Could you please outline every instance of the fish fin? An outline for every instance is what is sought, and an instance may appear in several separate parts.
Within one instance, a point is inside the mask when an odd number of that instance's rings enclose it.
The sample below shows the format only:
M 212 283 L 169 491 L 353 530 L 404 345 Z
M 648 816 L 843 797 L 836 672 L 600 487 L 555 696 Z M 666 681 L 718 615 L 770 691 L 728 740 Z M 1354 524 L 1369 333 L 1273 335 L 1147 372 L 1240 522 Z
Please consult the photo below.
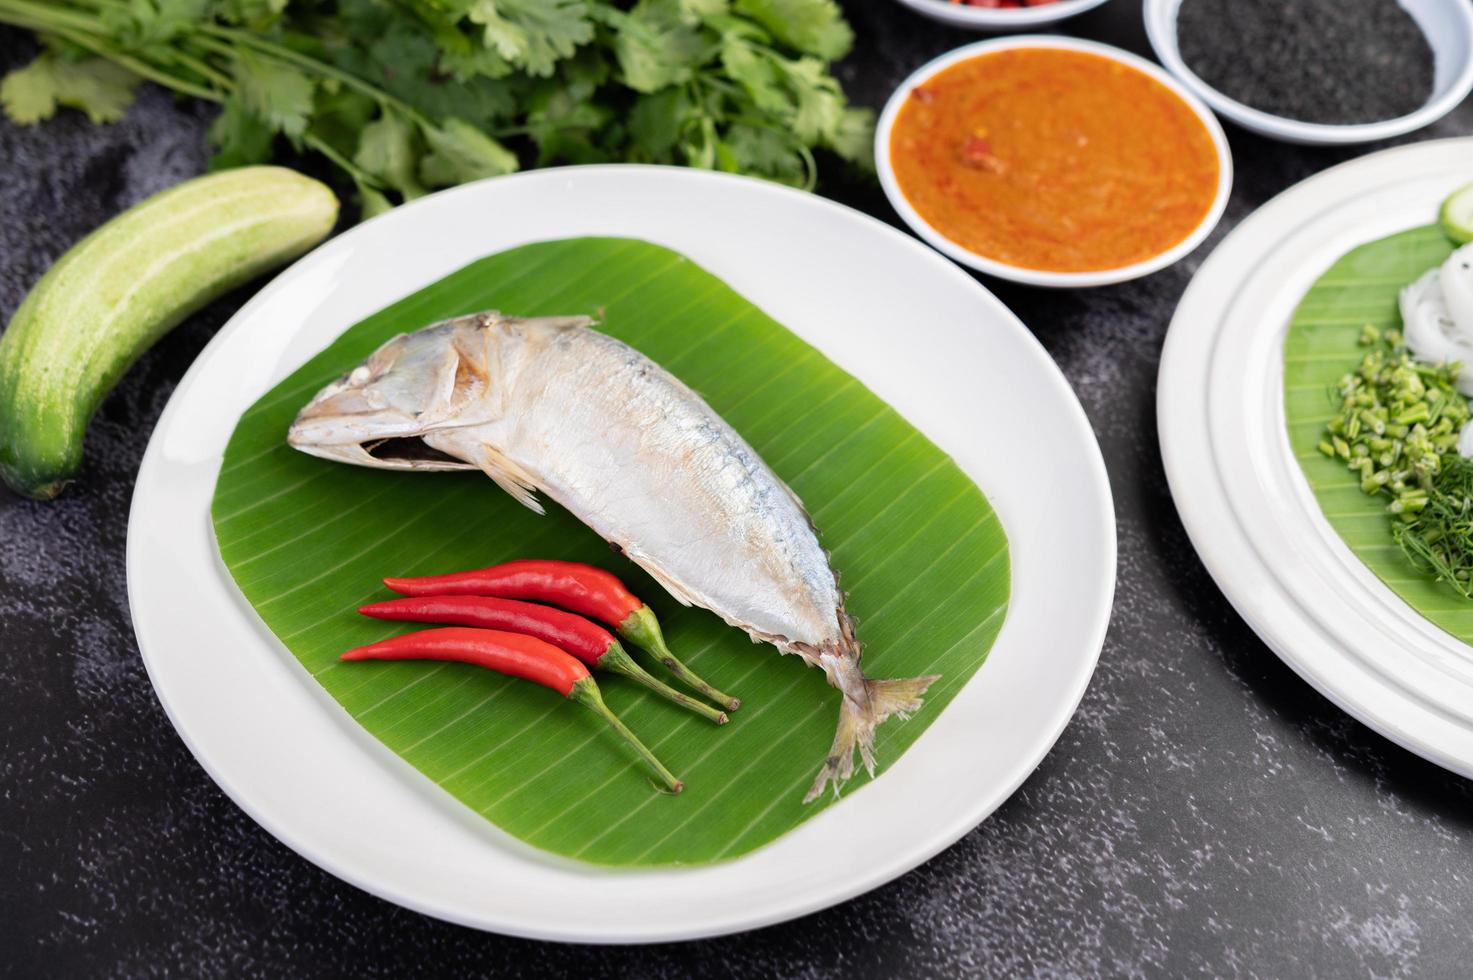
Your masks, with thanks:
M 534 494 L 540 489 L 534 476 L 493 447 L 481 441 L 474 428 L 433 430 L 420 437 L 429 446 L 462 460 L 484 473 L 515 500 L 541 516 L 546 511 Z
M 839 723 L 831 749 L 812 786 L 804 798 L 803 803 L 813 802 L 831 782 L 835 797 L 839 795 L 840 786 L 853 775 L 853 754 L 857 747 L 867 772 L 873 777 L 876 768 L 873 747 L 874 729 L 892 715 L 905 719 L 922 706 L 921 697 L 939 674 L 902 679 L 862 679 L 864 703 L 860 703 L 846 693 L 841 704 Z
M 597 322 L 594 318 L 584 315 L 555 315 L 535 317 L 498 317 L 498 325 L 514 328 L 521 327 L 542 328 L 560 331 L 582 327 L 591 327 Z
M 658 565 L 654 560 L 644 553 L 634 549 L 623 549 L 626 556 L 641 568 L 673 597 L 684 606 L 699 606 L 704 608 L 708 605 L 703 602 Z
M 539 515 L 545 515 L 545 509 L 535 495 L 538 488 L 535 479 L 522 468 L 491 447 L 483 447 L 480 457 L 476 460 L 483 472 L 514 499 Z

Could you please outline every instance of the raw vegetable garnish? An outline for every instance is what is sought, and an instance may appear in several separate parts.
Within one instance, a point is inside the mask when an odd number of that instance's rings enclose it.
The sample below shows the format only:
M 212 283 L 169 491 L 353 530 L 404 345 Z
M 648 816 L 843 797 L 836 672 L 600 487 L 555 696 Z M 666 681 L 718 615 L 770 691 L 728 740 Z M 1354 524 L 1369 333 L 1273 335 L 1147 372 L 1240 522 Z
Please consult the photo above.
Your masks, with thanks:
M 740 707 L 741 701 L 714 688 L 677 659 L 666 644 L 658 619 L 646 604 L 627 589 L 617 577 L 604 570 L 581 563 L 550 560 L 522 560 L 461 572 L 412 578 L 384 578 L 386 586 L 409 597 L 476 595 L 551 603 L 612 626 L 631 643 L 655 656 L 669 671 L 686 684 L 732 711 Z
M 1473 461 L 1457 454 L 1446 454 L 1441 459 L 1441 470 L 1433 477 L 1423 505 L 1393 526 L 1393 537 L 1415 566 L 1447 583 L 1465 598 L 1473 598 Z
M 873 121 L 870 111 L 849 106 L 828 64 L 846 54 L 853 35 L 831 0 L 204 0 L 0 0 L 0 21 L 39 32 L 47 47 L 32 64 L 10 72 L 0 84 L 0 101 L 11 120 L 34 124 L 64 106 L 78 107 L 99 123 L 120 118 L 141 79 L 224 106 L 209 133 L 216 167 L 265 162 L 286 145 L 324 155 L 355 184 L 365 216 L 431 190 L 515 170 L 519 165 L 616 161 L 672 163 L 753 175 L 811 189 L 816 179 L 815 148 L 868 168 Z
M 1458 364 L 1430 365 L 1413 360 L 1397 330 L 1382 332 L 1367 324 L 1361 334 L 1361 344 L 1369 348 L 1355 372 L 1344 375 L 1337 386 L 1341 412 L 1330 420 L 1318 448 L 1325 456 L 1342 460 L 1359 478 L 1362 492 L 1389 497 L 1386 510 L 1393 518 L 1392 537 L 1414 565 L 1446 582 L 1465 597 L 1473 597 L 1473 463 L 1456 453 L 1459 433 L 1471 414 L 1467 402 L 1454 385 Z
M 351 649 L 340 656 L 345 661 L 382 660 L 437 660 L 464 663 L 535 682 L 587 708 L 604 720 L 649 767 L 671 793 L 679 794 L 684 786 L 607 706 L 586 667 L 573 657 L 548 642 L 524 634 L 488 629 L 449 627 L 409 633 Z
M 283 167 L 248 167 L 194 178 L 152 196 L 114 218 L 71 247 L 31 289 L 0 336 L 0 479 L 18 493 L 39 499 L 55 498 L 82 467 L 85 431 L 94 412 L 119 378 L 145 350 L 194 311 L 223 293 L 292 260 L 325 239 L 335 224 L 340 205 L 330 189 L 320 182 Z
M 674 690 L 639 666 L 619 642 L 599 625 L 579 615 L 531 602 L 481 595 L 437 595 L 409 597 L 368 604 L 359 608 L 360 614 L 380 619 L 436 623 L 500 630 L 532 636 L 557 647 L 590 667 L 625 676 L 642 684 L 662 697 L 718 724 L 728 723 L 727 715 Z

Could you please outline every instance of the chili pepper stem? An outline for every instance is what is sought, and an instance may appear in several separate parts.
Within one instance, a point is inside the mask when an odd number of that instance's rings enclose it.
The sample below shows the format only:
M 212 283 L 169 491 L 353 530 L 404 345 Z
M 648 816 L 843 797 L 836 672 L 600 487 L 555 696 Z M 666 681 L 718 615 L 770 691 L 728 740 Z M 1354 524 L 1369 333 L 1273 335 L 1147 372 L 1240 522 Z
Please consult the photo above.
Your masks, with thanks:
M 684 786 L 604 703 L 592 678 L 586 676 L 575 683 L 567 697 L 594 712 L 610 725 L 625 741 L 654 771 L 671 794 L 679 794 Z
M 689 669 L 673 655 L 666 644 L 659 622 L 648 605 L 642 604 L 616 626 L 619 634 L 653 655 L 675 676 L 687 685 L 730 710 L 735 710 L 741 706 L 740 700 L 717 690 Z
M 726 714 L 675 690 L 650 674 L 637 664 L 616 640 L 599 660 L 598 668 L 622 675 L 643 685 L 663 697 L 702 716 L 717 725 L 725 725 L 729 720 Z

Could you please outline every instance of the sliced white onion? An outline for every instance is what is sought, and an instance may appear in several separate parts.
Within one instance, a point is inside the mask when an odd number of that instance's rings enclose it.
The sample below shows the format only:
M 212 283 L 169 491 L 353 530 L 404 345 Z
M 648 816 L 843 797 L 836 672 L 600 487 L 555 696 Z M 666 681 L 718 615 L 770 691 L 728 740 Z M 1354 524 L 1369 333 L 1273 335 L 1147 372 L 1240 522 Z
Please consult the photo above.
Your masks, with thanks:
M 1464 423 L 1459 435 L 1457 446 L 1458 453 L 1466 458 L 1473 458 L 1473 424 L 1468 423 Z
M 1449 309 L 1442 285 L 1442 268 L 1433 268 L 1401 290 L 1399 300 L 1403 323 L 1403 336 L 1408 348 L 1418 360 L 1431 364 L 1458 362 L 1473 366 L 1473 318 L 1465 325 L 1457 323 Z M 1461 370 L 1456 380 L 1457 387 L 1463 394 L 1473 396 L 1473 370 Z
M 1473 347 L 1473 246 L 1466 245 L 1453 252 L 1440 268 L 1439 282 L 1445 304 L 1458 336 Z M 1469 364 L 1469 373 L 1473 373 L 1473 364 Z

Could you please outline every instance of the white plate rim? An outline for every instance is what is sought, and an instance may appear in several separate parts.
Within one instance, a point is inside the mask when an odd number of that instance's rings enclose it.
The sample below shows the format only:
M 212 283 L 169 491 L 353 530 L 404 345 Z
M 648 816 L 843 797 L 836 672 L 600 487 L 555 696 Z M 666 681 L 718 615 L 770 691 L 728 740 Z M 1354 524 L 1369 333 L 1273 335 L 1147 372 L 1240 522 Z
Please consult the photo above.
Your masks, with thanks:
M 1423 200 L 1431 183 L 1448 190 L 1467 179 L 1471 138 L 1463 137 L 1394 147 L 1332 167 L 1282 192 L 1234 229 L 1203 264 L 1178 305 L 1166 337 L 1158 378 L 1157 418 L 1165 471 L 1178 512 L 1200 559 L 1233 607 L 1276 655 L 1333 704 L 1402 747 L 1460 775 L 1473 776 L 1473 726 L 1448 710 L 1449 700 L 1468 694 L 1471 660 L 1450 656 L 1469 648 L 1422 618 L 1367 569 L 1327 523 L 1289 446 L 1283 420 L 1281 343 L 1288 318 L 1267 317 L 1245 324 L 1234 312 L 1249 294 L 1281 293 L 1276 312 L 1353 246 L 1436 220 L 1435 200 Z M 1362 198 L 1363 210 L 1381 205 L 1374 228 L 1349 232 L 1334 218 Z M 1258 470 L 1225 472 L 1229 462 L 1239 466 L 1257 446 Z M 1270 468 L 1281 470 L 1269 494 L 1256 477 Z M 1418 205 L 1394 205 L 1413 184 L 1419 188 Z M 1302 256 L 1275 256 L 1291 242 L 1306 248 Z M 1246 424 L 1237 424 L 1228 406 L 1247 405 Z M 1239 383 L 1250 389 L 1257 373 L 1261 390 L 1235 391 Z M 1224 373 L 1220 388 L 1210 382 Z
M 387 900 L 448 921 L 519 936 L 570 942 L 647 942 L 691 939 L 745 930 L 797 917 L 859 895 L 913 868 L 962 837 L 1009 797 L 1046 755 L 1076 709 L 1095 667 L 1108 622 L 1115 575 L 1115 540 L 1112 502 L 1102 457 L 1081 406 L 1040 345 L 1000 302 L 934 252 L 873 218 L 817 197 L 755 180 L 677 168 L 599 165 L 530 172 L 467 185 L 416 201 L 338 236 L 281 274 L 252 299 L 216 335 L 184 377 L 161 418 L 145 454 L 130 515 L 128 550 L 128 590 L 138 642 L 152 683 L 171 722 L 209 775 L 246 813 L 294 851 L 338 877 Z M 945 832 L 916 843 L 822 896 L 802 895 L 781 906 L 735 910 L 720 922 L 691 927 L 653 927 L 631 933 L 580 925 L 501 920 L 407 897 L 355 869 L 333 862 L 264 808 L 212 759 L 213 751 L 192 731 L 154 647 L 160 641 L 145 610 L 148 589 L 139 520 L 149 511 L 150 475 L 161 464 L 162 448 L 184 408 L 181 396 L 190 391 L 198 376 L 255 310 L 281 297 L 308 269 L 341 256 L 390 221 L 404 221 L 437 200 L 443 202 L 526 187 L 549 181 L 601 179 L 640 173 L 657 173 L 662 181 L 707 185 L 739 185 L 754 193 L 782 197 L 796 205 L 839 212 L 889 238 L 896 247 L 925 257 L 939 275 L 964 280 L 982 303 L 1032 347 L 1066 413 L 1094 450 L 1082 461 L 1094 486 L 1099 539 L 1096 575 L 1101 599 L 1082 618 L 1084 665 L 1062 689 L 1057 711 L 1046 721 L 1034 751 L 1014 759 L 1009 776 L 967 813 L 958 814 Z M 750 859 L 745 857 L 715 867 L 729 867 Z

